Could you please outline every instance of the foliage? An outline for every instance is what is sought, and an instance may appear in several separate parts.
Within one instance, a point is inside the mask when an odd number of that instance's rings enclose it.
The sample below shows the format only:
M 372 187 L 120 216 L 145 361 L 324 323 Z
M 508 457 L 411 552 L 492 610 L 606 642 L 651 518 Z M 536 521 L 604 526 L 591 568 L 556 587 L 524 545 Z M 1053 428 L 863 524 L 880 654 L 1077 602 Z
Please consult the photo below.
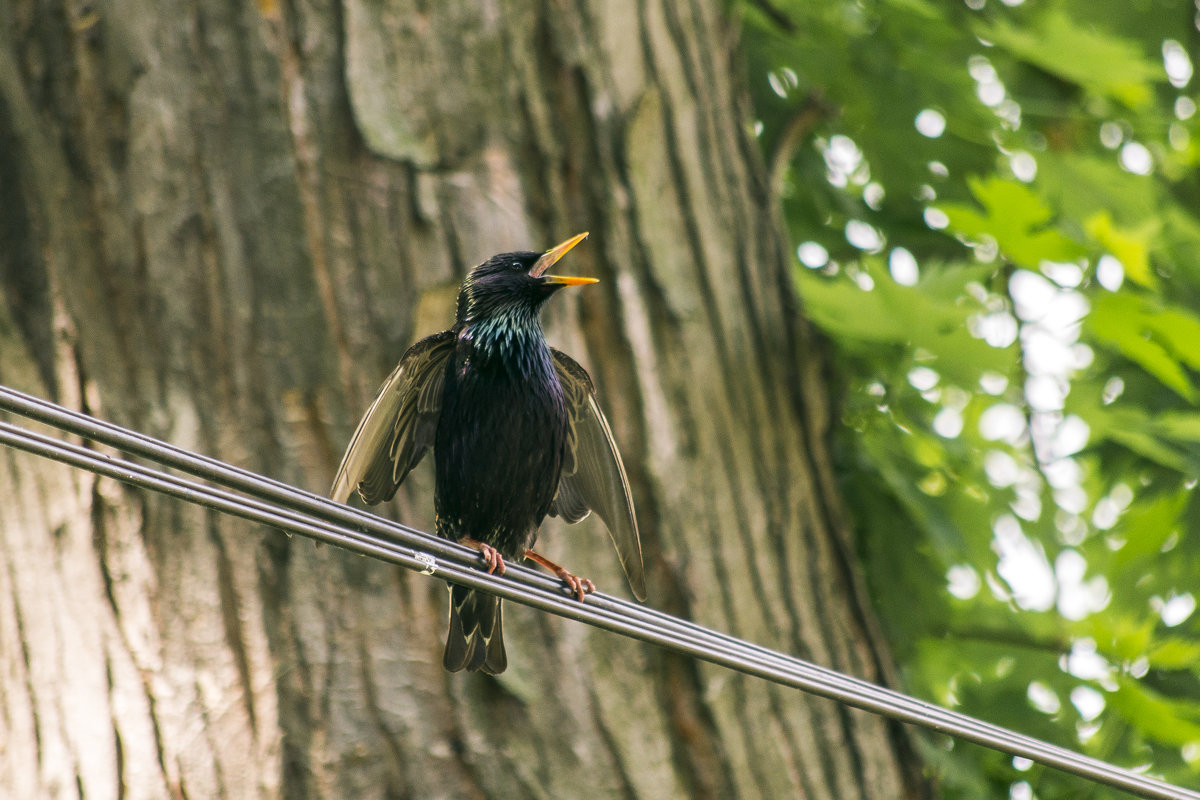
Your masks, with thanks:
M 925 0 L 761 0 L 744 4 L 746 49 L 761 145 L 781 177 L 781 201 L 797 248 L 796 278 L 807 314 L 833 341 L 842 382 L 841 465 L 874 591 L 911 689 L 964 711 L 1127 767 L 1143 766 L 1179 785 L 1200 786 L 1200 615 L 1193 613 L 1200 554 L 1196 476 L 1200 468 L 1200 153 L 1191 55 L 1198 38 L 1195 4 L 1181 0 L 932 3 Z M 948 797 L 1111 797 L 1111 791 L 997 754 L 930 740 L 926 751 Z

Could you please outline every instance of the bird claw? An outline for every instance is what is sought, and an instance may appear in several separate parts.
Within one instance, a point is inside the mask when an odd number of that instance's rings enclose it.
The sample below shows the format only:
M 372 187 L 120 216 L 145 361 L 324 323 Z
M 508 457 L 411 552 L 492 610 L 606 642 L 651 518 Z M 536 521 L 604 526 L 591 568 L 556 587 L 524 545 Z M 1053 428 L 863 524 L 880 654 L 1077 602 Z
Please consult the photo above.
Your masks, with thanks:
M 487 572 L 490 574 L 505 575 L 506 567 L 503 557 L 497 549 L 485 544 L 480 547 L 481 555 L 487 567 Z
M 563 569 L 556 573 L 564 582 L 578 601 L 583 602 L 586 594 L 595 593 L 595 585 L 590 579 L 579 577 Z
M 506 564 L 500 552 L 490 545 L 468 538 L 464 538 L 458 541 L 461 544 L 479 551 L 489 574 L 504 575 L 506 570 Z
M 596 591 L 594 583 L 589 579 L 580 577 L 575 575 L 564 568 L 532 550 L 526 550 L 524 556 L 552 572 L 563 581 L 572 594 L 582 603 L 586 595 Z

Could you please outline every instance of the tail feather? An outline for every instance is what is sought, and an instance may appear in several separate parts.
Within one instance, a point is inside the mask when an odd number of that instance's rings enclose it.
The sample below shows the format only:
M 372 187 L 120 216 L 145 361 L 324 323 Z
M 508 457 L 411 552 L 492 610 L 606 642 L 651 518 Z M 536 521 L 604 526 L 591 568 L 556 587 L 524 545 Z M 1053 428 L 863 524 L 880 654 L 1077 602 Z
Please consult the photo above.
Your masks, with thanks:
M 451 586 L 451 593 L 449 629 L 443 662 L 446 670 L 454 672 L 464 669 L 498 675 L 506 669 L 507 663 L 502 634 L 501 600 L 493 595 L 458 586 Z

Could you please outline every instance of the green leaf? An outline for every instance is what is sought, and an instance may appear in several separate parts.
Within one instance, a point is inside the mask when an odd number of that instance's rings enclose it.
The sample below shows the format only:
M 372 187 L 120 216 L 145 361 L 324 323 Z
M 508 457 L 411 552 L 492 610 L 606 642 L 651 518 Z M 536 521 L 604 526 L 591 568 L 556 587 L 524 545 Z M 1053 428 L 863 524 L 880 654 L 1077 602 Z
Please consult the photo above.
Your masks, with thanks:
M 1095 214 L 1085 222 L 1085 230 L 1102 247 L 1120 261 L 1126 273 L 1132 281 L 1151 289 L 1157 286 L 1157 278 L 1151 268 L 1149 258 L 1150 241 L 1161 232 L 1161 225 L 1154 219 L 1148 220 L 1136 230 L 1125 230 L 1114 225 L 1110 212 L 1106 209 Z
M 1187 470 L 1187 460 L 1183 454 L 1158 438 L 1154 422 L 1143 412 L 1135 408 L 1121 407 L 1108 408 L 1093 405 L 1089 407 L 1076 407 L 1076 413 L 1089 425 L 1089 442 L 1093 445 L 1104 440 L 1109 440 L 1117 443 L 1153 462 L 1182 473 Z
M 1123 445 L 1132 451 L 1156 463 L 1181 473 L 1185 471 L 1187 467 L 1186 459 L 1178 452 L 1144 431 L 1119 426 L 1115 426 L 1108 431 L 1108 438 Z
M 1154 668 L 1173 670 L 1188 670 L 1195 669 L 1200 663 L 1200 642 L 1176 637 L 1171 637 L 1160 641 L 1147 652 L 1147 658 Z
M 945 13 L 944 9 L 924 0 L 887 0 L 888 4 L 901 11 L 909 13 L 925 21 L 934 22 L 943 21 Z
M 1097 95 L 1110 97 L 1133 109 L 1146 108 L 1154 98 L 1154 81 L 1160 81 L 1165 77 L 1159 64 L 1145 58 L 1143 48 L 1136 43 L 1112 33 L 1104 32 L 1093 20 L 1083 25 L 1058 7 L 1043 12 L 1032 25 L 1019 27 L 1002 19 L 983 29 L 982 36 L 1021 59 Z
M 1195 443 L 1200 443 L 1200 413 L 1188 412 L 1166 412 L 1156 417 L 1155 424 L 1164 436 L 1183 441 Z
M 864 290 L 847 280 L 825 278 L 811 273 L 797 271 L 797 280 L 807 313 L 820 327 L 837 336 L 872 342 L 904 343 L 908 339 L 902 312 L 889 306 L 882 293 Z
M 1195 704 L 1174 700 L 1158 693 L 1126 677 L 1122 677 L 1119 682 L 1119 688 L 1106 696 L 1108 706 L 1154 739 L 1175 746 L 1182 746 L 1200 741 L 1200 726 L 1193 720 L 1199 712 Z
M 1200 339 L 1192 340 L 1187 339 L 1193 320 L 1185 313 L 1149 307 L 1145 301 L 1127 293 L 1103 293 L 1095 297 L 1087 325 L 1099 342 L 1110 346 L 1145 370 L 1190 403 L 1196 403 L 1198 393 L 1180 363 L 1181 358 L 1189 363 L 1200 363 Z
M 1172 354 L 1192 370 L 1200 370 L 1200 319 L 1192 312 L 1180 308 L 1161 307 L 1148 310 L 1147 325 L 1165 345 Z
M 1157 555 L 1168 538 L 1179 529 L 1180 517 L 1187 505 L 1189 494 L 1185 490 L 1150 499 L 1142 499 L 1132 504 L 1122 517 L 1117 529 L 1125 538 L 1125 543 L 1114 555 L 1114 564 L 1120 568 L 1140 563 L 1148 557 Z
M 984 208 L 984 214 L 970 206 L 948 203 L 937 206 L 949 218 L 949 229 L 971 241 L 979 241 L 991 237 L 1007 257 L 1018 264 L 1035 268 L 1043 261 L 1070 261 L 1085 254 L 1082 247 L 1056 231 L 1045 227 L 1052 220 L 1053 213 L 1040 197 L 1024 184 L 992 176 L 985 179 L 971 178 L 968 182 L 973 195 Z
M 960 385 L 974 386 L 983 371 L 1007 372 L 1014 363 L 1016 350 L 995 348 L 970 334 L 967 324 L 970 317 L 982 311 L 972 303 L 956 304 L 951 297 L 931 295 L 919 287 L 901 286 L 882 274 L 875 281 L 874 288 L 868 291 L 845 279 L 831 279 L 802 269 L 797 274 L 797 281 L 809 317 L 830 334 L 846 339 L 869 343 L 887 343 L 922 348 L 937 356 L 934 368 Z M 992 267 L 953 269 L 956 296 L 964 296 L 967 283 L 985 279 L 993 271 Z M 950 293 L 948 281 L 937 288 L 944 295 Z M 863 263 L 869 274 L 883 272 Z
M 1153 638 L 1157 620 L 1134 614 L 1128 611 L 1102 615 L 1093 615 L 1085 621 L 1084 628 L 1090 631 L 1092 636 L 1106 655 L 1115 656 L 1117 660 L 1132 661 L 1146 652 Z

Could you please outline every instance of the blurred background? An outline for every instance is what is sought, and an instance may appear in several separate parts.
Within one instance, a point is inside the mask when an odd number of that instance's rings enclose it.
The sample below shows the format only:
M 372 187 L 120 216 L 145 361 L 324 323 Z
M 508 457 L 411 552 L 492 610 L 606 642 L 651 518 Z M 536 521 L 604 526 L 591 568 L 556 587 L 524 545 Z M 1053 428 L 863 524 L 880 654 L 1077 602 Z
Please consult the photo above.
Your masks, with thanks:
M 587 229 L 562 271 L 602 280 L 546 308 L 547 337 L 589 369 L 626 461 L 641 526 L 651 606 L 1191 788 L 1200 786 L 1200 633 L 1195 612 L 1200 445 L 1200 183 L 1197 179 L 1197 5 L 1179 0 L 601 2 L 61 3 L 10 0 L 0 13 L 0 382 L 321 493 L 373 392 L 413 340 L 451 325 L 456 287 L 470 266 L 501 250 L 544 248 Z M 0 791 L 13 798 L 607 797 L 1038 798 L 1119 796 L 1085 782 L 515 606 L 505 610 L 510 667 L 501 677 L 444 673 L 445 585 L 428 579 L 7 450 L 0 457 Z M 619 595 L 624 581 L 601 525 L 543 526 L 543 552 Z M 383 514 L 430 529 L 432 472 L 420 466 Z

